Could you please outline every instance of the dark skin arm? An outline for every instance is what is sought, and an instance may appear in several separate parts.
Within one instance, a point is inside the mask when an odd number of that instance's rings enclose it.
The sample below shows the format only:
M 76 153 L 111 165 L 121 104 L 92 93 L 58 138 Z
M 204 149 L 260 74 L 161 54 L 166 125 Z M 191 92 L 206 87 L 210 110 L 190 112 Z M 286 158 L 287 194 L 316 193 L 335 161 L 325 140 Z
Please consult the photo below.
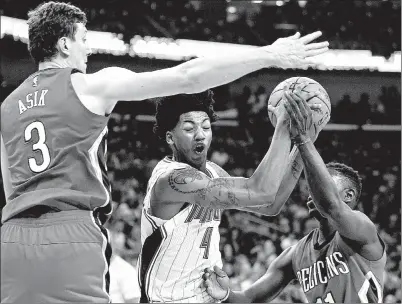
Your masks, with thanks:
M 292 281 L 296 278 L 292 265 L 292 260 L 295 248 L 296 247 L 292 246 L 283 251 L 281 255 L 279 256 L 272 262 L 264 276 L 263 276 L 248 288 L 243 291 L 230 291 L 229 298 L 224 302 L 235 303 L 256 303 L 269 302 L 276 298 L 281 291 Z M 210 269 L 206 269 L 203 277 L 204 281 L 204 285 L 211 296 L 217 299 L 222 299 L 226 293 L 229 286 L 229 279 L 224 271 L 215 266 L 213 271 Z
M 285 95 L 287 99 L 285 106 L 292 120 L 292 131 L 296 141 L 302 144 L 297 145 L 302 158 L 308 183 L 313 200 L 318 211 L 332 224 L 342 237 L 355 246 L 358 253 L 370 260 L 377 260 L 383 255 L 384 249 L 382 244 L 378 236 L 375 225 L 366 215 L 361 212 L 353 210 L 345 202 L 351 197 L 356 196 L 355 189 L 346 189 L 344 198 L 341 197 L 338 189 L 323 160 L 306 133 L 306 127 L 301 123 L 301 119 L 309 109 L 305 100 L 299 95 L 291 93 Z

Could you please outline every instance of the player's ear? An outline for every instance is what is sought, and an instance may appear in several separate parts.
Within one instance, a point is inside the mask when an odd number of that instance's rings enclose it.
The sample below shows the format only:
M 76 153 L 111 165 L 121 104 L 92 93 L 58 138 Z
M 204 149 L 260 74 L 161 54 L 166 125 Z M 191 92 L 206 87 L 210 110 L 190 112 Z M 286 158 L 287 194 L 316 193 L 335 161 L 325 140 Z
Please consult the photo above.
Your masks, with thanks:
M 171 132 L 169 131 L 167 131 L 166 134 L 166 142 L 170 145 L 174 144 L 173 143 L 173 136 Z
M 343 200 L 348 204 L 352 203 L 355 199 L 356 195 L 355 191 L 352 189 L 345 189 L 344 192 L 343 196 Z
M 70 54 L 70 42 L 69 38 L 65 37 L 61 37 L 58 41 L 57 40 L 56 47 L 60 53 L 62 55 L 66 56 Z

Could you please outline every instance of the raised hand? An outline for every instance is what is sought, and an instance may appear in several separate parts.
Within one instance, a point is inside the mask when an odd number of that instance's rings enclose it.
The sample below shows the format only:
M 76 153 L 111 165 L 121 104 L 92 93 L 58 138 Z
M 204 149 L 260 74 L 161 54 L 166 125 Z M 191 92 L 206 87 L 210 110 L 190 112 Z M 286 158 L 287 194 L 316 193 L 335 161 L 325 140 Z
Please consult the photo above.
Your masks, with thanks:
M 270 112 L 275 116 L 276 122 L 275 127 L 277 127 L 279 125 L 288 125 L 290 122 L 290 118 L 286 110 L 283 105 L 282 106 L 283 101 L 280 101 L 275 107 L 269 104 L 268 107 L 268 112 Z M 289 88 L 288 84 L 287 86 L 286 84 L 283 89 L 285 91 L 287 91 Z
M 312 57 L 325 53 L 328 49 L 329 44 L 326 40 L 325 42 L 310 43 L 322 35 L 322 31 L 318 31 L 301 37 L 299 32 L 292 36 L 278 39 L 272 44 L 265 47 L 267 51 L 273 52 L 277 54 L 279 58 L 278 66 L 282 68 L 304 68 L 315 64 Z
M 206 289 L 208 294 L 212 297 L 219 301 L 225 298 L 229 291 L 229 286 L 230 282 L 228 277 L 226 273 L 218 267 L 214 265 L 214 269 L 212 270 L 208 268 L 204 270 L 203 278 L 204 282 L 204 286 Z
M 285 91 L 284 95 L 286 99 L 284 103 L 284 106 L 287 112 L 290 117 L 290 126 L 289 130 L 292 140 L 297 144 L 301 144 L 306 142 L 310 140 L 316 140 L 316 136 L 312 137 L 311 131 L 313 125 L 312 110 L 305 100 L 297 91 L 293 92 Z M 319 130 L 316 130 L 314 135 L 318 135 Z

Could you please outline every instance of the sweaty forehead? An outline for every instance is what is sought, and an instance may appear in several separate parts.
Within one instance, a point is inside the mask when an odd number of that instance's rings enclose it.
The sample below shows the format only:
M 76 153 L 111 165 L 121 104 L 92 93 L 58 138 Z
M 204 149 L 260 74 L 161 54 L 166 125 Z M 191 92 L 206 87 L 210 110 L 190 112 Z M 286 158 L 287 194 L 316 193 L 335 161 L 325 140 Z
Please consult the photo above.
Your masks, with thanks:
M 209 120 L 209 117 L 206 112 L 200 111 L 193 111 L 185 113 L 184 113 L 180 115 L 180 122 L 191 121 L 195 123 L 200 123 L 207 119 Z

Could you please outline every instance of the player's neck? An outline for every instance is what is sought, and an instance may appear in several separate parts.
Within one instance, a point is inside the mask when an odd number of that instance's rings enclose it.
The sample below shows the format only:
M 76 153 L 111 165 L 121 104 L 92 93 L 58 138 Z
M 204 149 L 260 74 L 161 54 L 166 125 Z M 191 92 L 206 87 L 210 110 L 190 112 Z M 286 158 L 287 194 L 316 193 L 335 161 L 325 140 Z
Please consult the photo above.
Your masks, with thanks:
M 324 219 L 323 218 L 320 222 L 319 231 L 319 236 L 318 240 L 320 244 L 329 239 L 336 230 L 330 223 L 328 220 Z
M 176 153 L 173 153 L 172 160 L 179 162 L 185 163 L 207 174 L 206 167 L 206 161 L 202 162 L 200 165 L 189 162 L 185 157 L 180 157 L 180 154 Z
M 65 68 L 69 67 L 69 66 L 66 61 L 62 60 L 54 59 L 54 60 L 42 62 L 39 63 L 39 65 L 38 69 L 41 70 L 53 68 Z

